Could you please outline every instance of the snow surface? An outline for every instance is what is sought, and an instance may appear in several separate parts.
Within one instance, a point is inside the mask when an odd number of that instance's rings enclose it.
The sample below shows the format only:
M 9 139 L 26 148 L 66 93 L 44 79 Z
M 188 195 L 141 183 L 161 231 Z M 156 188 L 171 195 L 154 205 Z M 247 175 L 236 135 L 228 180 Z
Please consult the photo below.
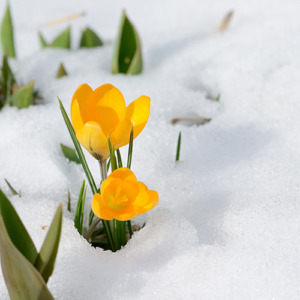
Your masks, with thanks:
M 22 198 L 9 196 L 39 249 L 46 233 L 40 226 L 49 224 L 59 203 L 64 203 L 63 231 L 56 266 L 48 285 L 56 299 L 300 299 L 300 293 L 300 134 L 300 85 L 300 37 L 299 0 L 263 0 L 244 1 L 233 0 L 137 1 L 63 1 L 11 0 L 11 8 L 15 27 L 18 59 L 10 61 L 19 80 L 26 83 L 33 79 L 44 99 L 41 104 L 26 109 L 4 108 L 0 113 L 0 188 L 10 195 L 3 178 L 7 178 L 14 187 L 22 192 Z M 74 208 L 82 181 L 85 177 L 81 166 L 68 162 L 61 153 L 60 143 L 73 146 L 60 113 L 56 96 L 59 96 L 68 111 L 72 95 L 78 85 L 85 82 L 95 88 L 104 83 L 112 83 L 122 91 L 128 104 L 142 94 L 151 96 L 151 113 L 148 125 L 134 143 L 133 170 L 140 180 L 159 192 L 160 202 L 158 207 L 139 220 L 147 222 L 145 227 L 135 235 L 126 247 L 116 253 L 92 248 L 77 232 L 73 225 Z M 136 76 L 112 75 L 110 69 L 114 41 L 123 7 L 136 27 L 142 40 L 145 68 L 143 74 Z M 40 29 L 49 41 L 68 25 L 72 26 L 73 50 L 40 50 L 37 35 Z M 80 31 L 88 24 L 100 34 L 107 45 L 93 50 L 77 50 Z M 170 125 L 171 118 L 195 116 L 211 117 L 212 121 L 202 126 Z M 86 12 L 85 17 L 54 27 L 46 27 L 46 22 L 82 11 Z M 234 10 L 234 16 L 228 30 L 221 35 L 215 27 L 229 10 Z M 181 163 L 174 162 L 178 132 L 182 131 Z M 55 80 L 55 74 L 62 61 L 70 76 Z M 95 160 L 86 154 L 93 175 L 99 180 L 98 166 Z M 73 213 L 66 212 L 67 190 L 71 190 Z M 3 280 L 0 274 L 0 299 L 9 299 Z M 0 2 L 0 13 L 4 12 L 5 0 Z M 220 102 L 211 100 L 221 93 Z

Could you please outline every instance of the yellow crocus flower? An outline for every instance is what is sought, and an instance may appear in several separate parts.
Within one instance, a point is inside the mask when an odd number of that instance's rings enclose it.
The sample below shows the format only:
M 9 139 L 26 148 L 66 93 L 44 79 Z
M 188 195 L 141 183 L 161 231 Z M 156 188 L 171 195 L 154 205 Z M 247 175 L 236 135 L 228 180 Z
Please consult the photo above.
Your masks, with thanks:
M 71 120 L 78 140 L 85 149 L 98 160 L 104 160 L 109 156 L 108 137 L 109 137 L 114 148 L 117 149 L 129 143 L 130 132 L 133 126 L 134 132 L 134 139 L 138 136 L 146 124 L 150 113 L 150 98 L 146 96 L 141 96 L 132 102 L 127 108 L 123 95 L 117 88 L 110 84 L 106 84 L 102 85 L 93 91 L 91 87 L 87 84 L 83 84 L 78 87 L 73 96 L 71 106 Z
M 125 221 L 129 220 L 154 208 L 158 203 L 158 193 L 153 190 L 149 190 L 144 183 L 137 181 L 137 178 L 131 170 L 127 168 L 119 168 L 110 174 L 107 179 L 102 182 L 101 187 L 101 194 L 97 193 L 94 196 L 92 202 L 92 209 L 95 215 L 101 219 L 108 220 L 115 219 L 121 221 Z

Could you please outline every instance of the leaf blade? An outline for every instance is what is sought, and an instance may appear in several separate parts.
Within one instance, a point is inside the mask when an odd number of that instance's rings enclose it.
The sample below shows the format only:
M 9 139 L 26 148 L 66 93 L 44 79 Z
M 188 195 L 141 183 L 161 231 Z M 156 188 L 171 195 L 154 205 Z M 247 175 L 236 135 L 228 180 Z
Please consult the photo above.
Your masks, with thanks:
M 12 94 L 12 105 L 20 109 L 29 107 L 29 106 L 33 104 L 34 99 L 33 95 L 34 81 L 31 81 L 30 83 L 20 88 Z
M 115 44 L 112 65 L 112 73 L 116 74 L 119 73 L 123 73 L 133 75 L 141 73 L 143 68 L 143 62 L 142 57 L 141 44 L 140 39 L 137 32 L 135 28 L 126 15 L 125 10 L 123 10 L 117 39 Z
M 42 246 L 34 264 L 34 265 L 39 272 L 43 278 L 46 283 L 53 272 L 57 254 L 61 234 L 62 222 L 62 204 L 60 204 L 56 211 Z
M 7 3 L 5 14 L 4 14 L 1 26 L 1 38 L 2 50 L 4 54 L 5 55 L 9 57 L 16 57 L 14 43 L 14 34 L 12 20 L 11 16 L 9 3 Z
M 71 28 L 69 25 L 65 30 L 60 33 L 52 42 L 52 43 L 47 46 L 54 48 L 59 48 L 70 49 L 71 45 Z
M 78 164 L 82 163 L 81 162 L 77 155 L 75 150 L 69 147 L 62 144 L 60 144 L 61 148 L 62 151 L 65 157 L 71 161 L 76 163 Z
M 0 241 L 1 263 L 2 272 L 11 299 L 17 300 L 32 299 L 37 299 L 54 300 L 43 279 L 33 265 L 24 257 L 11 240 L 6 230 L 5 224 L 1 215 L 0 216 Z
M 89 48 L 103 46 L 103 43 L 99 36 L 92 30 L 91 29 L 87 27 L 86 29 L 82 31 L 82 33 L 80 43 L 80 48 Z
M 2 218 L 8 234 L 11 240 L 14 245 L 24 256 L 30 262 L 33 264 L 38 254 L 34 244 L 31 238 L 17 213 L 8 199 L 0 189 L 0 215 Z
M 74 225 L 80 234 L 82 234 L 82 228 L 83 220 L 84 208 L 86 192 L 85 181 L 84 179 L 80 190 L 80 191 L 77 204 L 74 220 Z

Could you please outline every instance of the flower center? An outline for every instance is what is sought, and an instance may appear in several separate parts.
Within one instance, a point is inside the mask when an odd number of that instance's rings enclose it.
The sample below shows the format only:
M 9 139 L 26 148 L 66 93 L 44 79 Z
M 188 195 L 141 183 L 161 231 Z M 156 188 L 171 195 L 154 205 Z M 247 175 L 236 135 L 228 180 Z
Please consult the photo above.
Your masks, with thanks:
M 122 193 L 122 187 L 120 186 L 118 186 L 115 192 L 115 193 L 109 195 L 108 198 L 108 205 L 111 209 L 116 210 L 122 210 L 126 205 L 128 201 L 129 200 L 127 195 Z

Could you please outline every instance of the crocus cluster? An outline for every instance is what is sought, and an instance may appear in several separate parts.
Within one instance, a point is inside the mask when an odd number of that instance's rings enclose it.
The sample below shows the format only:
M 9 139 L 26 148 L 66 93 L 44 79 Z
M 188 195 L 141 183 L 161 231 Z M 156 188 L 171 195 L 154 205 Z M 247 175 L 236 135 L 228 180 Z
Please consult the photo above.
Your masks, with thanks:
M 141 96 L 133 102 L 127 107 L 122 93 L 116 88 L 110 84 L 104 84 L 93 91 L 91 87 L 86 84 L 82 84 L 77 89 L 74 94 L 71 105 L 71 118 L 76 136 L 81 145 L 95 158 L 101 162 L 105 161 L 110 154 L 108 140 L 109 138 L 115 150 L 129 143 L 130 134 L 133 128 L 134 138 L 138 136 L 145 126 L 148 120 L 150 112 L 150 98 L 146 96 Z M 145 184 L 139 181 L 131 170 L 127 168 L 119 168 L 111 173 L 102 183 L 100 193 L 96 193 L 93 198 L 92 205 L 92 209 L 95 215 L 101 219 L 108 220 L 115 219 L 121 221 L 127 221 L 154 208 L 158 202 L 158 192 L 149 190 Z

